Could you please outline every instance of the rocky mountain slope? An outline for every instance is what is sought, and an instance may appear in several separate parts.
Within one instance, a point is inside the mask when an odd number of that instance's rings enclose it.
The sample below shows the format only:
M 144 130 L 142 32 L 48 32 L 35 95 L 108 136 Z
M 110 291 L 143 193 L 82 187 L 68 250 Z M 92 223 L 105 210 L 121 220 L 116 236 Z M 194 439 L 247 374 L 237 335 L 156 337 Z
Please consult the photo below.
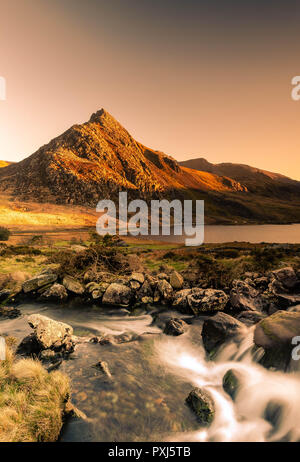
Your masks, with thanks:
M 227 163 L 213 164 L 202 158 L 198 158 L 180 162 L 179 164 L 184 167 L 194 169 L 199 171 L 208 172 L 220 176 L 227 176 L 244 185 L 248 191 L 257 194 L 262 194 L 266 196 L 288 199 L 294 197 L 299 199 L 300 195 L 300 182 L 291 179 L 280 174 L 267 171 L 246 165 L 242 164 Z
M 128 190 L 129 199 L 138 198 L 149 200 L 157 198 L 205 199 L 206 221 L 210 223 L 278 222 L 300 221 L 300 206 L 299 187 L 300 183 L 274 178 L 254 169 L 247 175 L 240 165 L 237 173 L 229 168 L 218 169 L 206 161 L 198 165 L 179 164 L 175 159 L 161 152 L 150 149 L 135 140 L 109 113 L 102 109 L 92 115 L 89 121 L 81 125 L 75 125 L 23 161 L 0 168 L 0 192 L 17 200 L 57 204 L 75 204 L 95 209 L 98 200 L 106 198 L 117 199 L 119 191 Z M 291 203 L 290 194 L 298 199 Z M 287 192 L 286 196 L 282 194 L 283 190 Z

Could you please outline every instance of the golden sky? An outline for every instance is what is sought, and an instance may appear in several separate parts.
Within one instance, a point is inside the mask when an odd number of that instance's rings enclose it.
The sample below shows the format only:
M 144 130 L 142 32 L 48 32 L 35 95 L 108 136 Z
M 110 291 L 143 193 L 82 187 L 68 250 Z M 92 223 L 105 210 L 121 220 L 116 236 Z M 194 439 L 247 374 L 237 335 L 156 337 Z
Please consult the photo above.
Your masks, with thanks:
M 7 84 L 7 100 L 0 102 L 0 159 L 17 161 L 33 153 L 36 149 L 74 124 L 87 121 L 92 113 L 103 107 L 122 123 L 136 139 L 152 148 L 161 150 L 181 160 L 203 156 L 212 162 L 238 162 L 285 174 L 300 181 L 299 142 L 300 103 L 291 99 L 291 81 L 293 76 L 300 75 L 300 3 L 293 0 L 288 1 L 186 0 L 109 0 L 1 0 L 0 53 L 0 75 L 5 77 Z

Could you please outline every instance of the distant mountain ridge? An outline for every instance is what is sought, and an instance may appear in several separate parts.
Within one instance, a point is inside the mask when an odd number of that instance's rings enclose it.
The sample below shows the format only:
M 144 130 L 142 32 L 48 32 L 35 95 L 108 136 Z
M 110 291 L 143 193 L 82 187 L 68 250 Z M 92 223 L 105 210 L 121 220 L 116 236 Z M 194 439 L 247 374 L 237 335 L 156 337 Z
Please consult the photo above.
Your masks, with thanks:
M 256 168 L 245 164 L 223 163 L 215 164 L 211 163 L 204 158 L 198 158 L 180 162 L 179 165 L 199 171 L 209 172 L 214 174 L 227 176 L 239 182 L 245 186 L 249 192 L 256 194 L 261 194 L 282 197 L 283 194 L 289 197 L 300 194 L 300 182 L 289 178 L 283 175 Z
M 179 199 L 205 199 L 206 221 L 210 223 L 257 223 L 300 222 L 300 183 L 279 175 L 266 172 L 246 166 L 231 164 L 211 164 L 203 158 L 179 163 L 174 158 L 163 153 L 146 147 L 134 139 L 126 129 L 105 110 L 101 109 L 90 117 L 89 121 L 80 125 L 75 125 L 22 161 L 0 168 L 0 192 L 18 200 L 59 204 L 72 204 L 95 208 L 98 201 L 105 198 L 117 199 L 119 191 L 128 191 L 129 199 L 140 198 L 149 201 L 156 198 Z

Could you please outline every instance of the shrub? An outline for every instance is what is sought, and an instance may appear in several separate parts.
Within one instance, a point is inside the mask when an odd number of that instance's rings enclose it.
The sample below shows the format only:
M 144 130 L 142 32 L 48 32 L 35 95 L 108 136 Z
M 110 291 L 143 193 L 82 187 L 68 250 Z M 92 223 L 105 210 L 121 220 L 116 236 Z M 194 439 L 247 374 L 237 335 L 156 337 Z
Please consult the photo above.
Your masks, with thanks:
M 11 234 L 10 230 L 4 227 L 0 227 L 0 241 L 8 241 L 9 238 Z
M 88 248 L 75 254 L 72 250 L 68 250 L 52 254 L 48 259 L 47 263 L 59 264 L 58 273 L 62 276 L 66 274 L 73 276 L 82 277 L 87 270 L 100 271 L 116 271 L 121 272 L 128 269 L 128 260 L 122 252 L 117 248 L 108 246 L 107 241 L 91 244 Z

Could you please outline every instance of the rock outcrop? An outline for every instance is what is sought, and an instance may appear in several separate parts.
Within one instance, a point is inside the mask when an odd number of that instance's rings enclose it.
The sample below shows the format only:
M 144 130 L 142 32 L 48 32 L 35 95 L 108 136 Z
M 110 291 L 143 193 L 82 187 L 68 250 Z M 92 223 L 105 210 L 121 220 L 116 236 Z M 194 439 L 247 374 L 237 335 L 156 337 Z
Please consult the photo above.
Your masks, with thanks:
M 241 322 L 229 315 L 221 312 L 220 312 L 209 318 L 204 321 L 202 331 L 202 337 L 204 346 L 207 352 L 211 354 L 215 353 L 218 347 L 224 344 L 227 340 L 231 340 L 236 337 L 245 330 L 245 326 Z

